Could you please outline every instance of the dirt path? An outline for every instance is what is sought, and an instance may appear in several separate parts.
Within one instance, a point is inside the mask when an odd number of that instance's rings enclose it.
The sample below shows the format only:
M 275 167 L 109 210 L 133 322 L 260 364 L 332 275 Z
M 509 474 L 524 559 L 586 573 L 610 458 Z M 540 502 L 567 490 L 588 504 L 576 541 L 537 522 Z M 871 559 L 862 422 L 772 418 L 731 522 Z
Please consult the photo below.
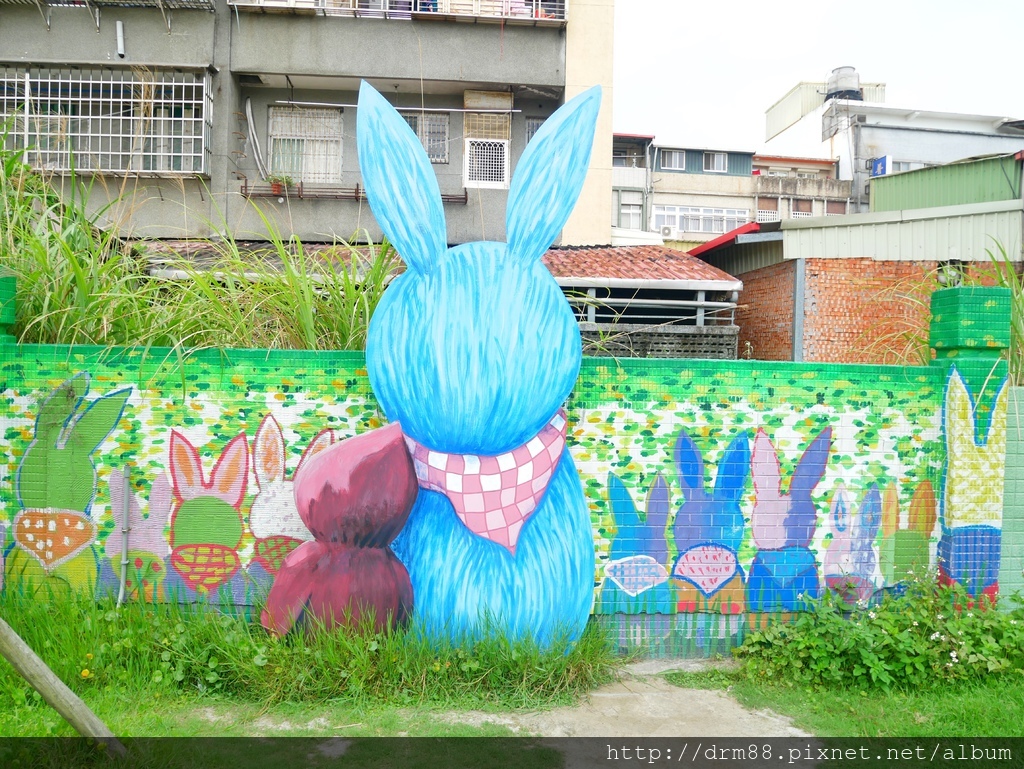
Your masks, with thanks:
M 518 732 L 547 737 L 674 737 L 705 736 L 728 737 L 771 737 L 812 736 L 795 728 L 789 720 L 770 711 L 752 711 L 742 706 L 725 691 L 683 689 L 667 683 L 659 674 L 673 670 L 705 670 L 708 663 L 703 661 L 660 660 L 635 664 L 627 667 L 619 680 L 596 690 L 580 705 L 533 713 L 498 714 L 475 711 L 452 713 L 445 717 L 446 721 L 478 725 L 488 723 L 503 725 Z

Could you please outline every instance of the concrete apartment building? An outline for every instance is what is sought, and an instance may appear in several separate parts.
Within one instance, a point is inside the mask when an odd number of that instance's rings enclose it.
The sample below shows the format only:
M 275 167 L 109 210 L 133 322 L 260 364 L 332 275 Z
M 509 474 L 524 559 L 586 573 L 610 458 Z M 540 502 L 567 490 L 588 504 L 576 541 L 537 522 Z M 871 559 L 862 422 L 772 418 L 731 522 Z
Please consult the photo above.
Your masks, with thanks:
M 372 240 L 381 237 L 363 195 L 356 151 L 355 119 L 358 82 L 368 80 L 401 112 L 421 140 L 436 170 L 445 205 L 449 243 L 503 239 L 508 184 L 527 142 L 545 118 L 569 98 L 596 83 L 603 86 L 603 101 L 590 172 L 576 211 L 563 232 L 563 244 L 582 245 L 610 243 L 612 48 L 613 0 L 0 0 L 0 120 L 11 120 L 7 145 L 26 149 L 26 159 L 66 187 L 72 173 L 92 186 L 90 204 L 98 207 L 116 197 L 122 202 L 109 213 L 110 223 L 139 238 L 210 237 L 227 230 L 240 239 L 266 236 L 265 216 L 284 236 L 295 235 L 305 242 L 334 242 L 365 229 Z M 291 181 L 283 187 L 270 185 L 279 176 Z
M 853 66 L 834 69 L 826 82 L 800 82 L 766 111 L 766 142 L 761 151 L 766 154 L 796 155 L 816 158 L 837 163 L 836 178 L 851 183 L 850 213 L 867 212 L 870 208 L 871 178 L 949 163 L 976 156 L 1011 153 L 1024 148 L 1024 121 L 1007 117 L 952 113 L 886 105 L 884 83 L 863 83 Z
M 619 245 L 666 243 L 685 252 L 750 221 L 771 222 L 783 219 L 846 214 L 851 193 L 851 183 L 835 179 L 835 162 L 814 158 L 758 154 L 748 151 L 659 146 L 653 136 L 615 134 L 613 143 L 612 170 L 612 244 Z

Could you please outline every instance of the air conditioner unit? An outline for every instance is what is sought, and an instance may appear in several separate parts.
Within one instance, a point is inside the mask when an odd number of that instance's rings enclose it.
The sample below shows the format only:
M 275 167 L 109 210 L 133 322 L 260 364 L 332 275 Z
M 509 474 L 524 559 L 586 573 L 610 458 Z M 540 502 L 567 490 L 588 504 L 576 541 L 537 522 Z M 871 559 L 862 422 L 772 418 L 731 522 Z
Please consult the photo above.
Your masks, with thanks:
M 662 237 L 667 238 L 671 238 L 674 233 L 674 228 L 670 225 L 663 225 L 660 229 L 660 233 Z

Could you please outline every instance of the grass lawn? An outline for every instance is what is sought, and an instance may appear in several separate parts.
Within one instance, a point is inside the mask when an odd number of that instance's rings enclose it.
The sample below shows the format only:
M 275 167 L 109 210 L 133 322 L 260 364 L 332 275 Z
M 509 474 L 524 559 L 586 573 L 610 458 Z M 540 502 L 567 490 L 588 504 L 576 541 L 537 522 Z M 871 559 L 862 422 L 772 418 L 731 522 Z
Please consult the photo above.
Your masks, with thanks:
M 776 685 L 755 683 L 739 673 L 719 670 L 697 673 L 670 673 L 665 676 L 673 684 L 689 688 L 728 689 L 743 705 L 755 709 L 768 709 L 792 719 L 797 727 L 819 736 L 847 737 L 1024 737 L 1024 677 L 1014 673 L 991 677 L 981 682 L 961 683 L 916 690 L 860 691 L 841 689 L 815 690 L 781 684 Z

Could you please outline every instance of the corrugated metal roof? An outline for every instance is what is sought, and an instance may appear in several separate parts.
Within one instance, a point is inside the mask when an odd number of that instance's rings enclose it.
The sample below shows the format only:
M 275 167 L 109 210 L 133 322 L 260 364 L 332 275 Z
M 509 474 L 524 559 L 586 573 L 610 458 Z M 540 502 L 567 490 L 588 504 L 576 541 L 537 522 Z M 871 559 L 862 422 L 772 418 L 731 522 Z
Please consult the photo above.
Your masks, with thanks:
M 1021 180 L 1022 169 L 1021 152 L 972 159 L 875 178 L 871 182 L 871 212 L 880 212 L 922 208 L 933 206 L 947 206 L 1017 199 L 1022 197 Z
M 1017 200 L 968 205 L 783 221 L 784 259 L 865 257 L 881 260 L 939 260 L 988 261 L 991 252 L 1002 246 L 1011 254 L 1020 254 L 1024 232 L 1024 202 Z

